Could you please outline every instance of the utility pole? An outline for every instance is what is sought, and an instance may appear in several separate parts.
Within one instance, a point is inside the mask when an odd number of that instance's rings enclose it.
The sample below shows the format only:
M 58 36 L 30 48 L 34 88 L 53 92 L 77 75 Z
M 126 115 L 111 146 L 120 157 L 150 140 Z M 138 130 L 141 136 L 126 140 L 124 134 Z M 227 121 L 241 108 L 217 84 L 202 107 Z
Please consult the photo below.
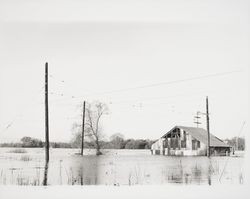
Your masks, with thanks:
M 84 141 L 84 135 L 85 121 L 85 106 L 86 102 L 84 100 L 83 105 L 83 110 L 82 125 L 82 136 L 81 151 L 81 155 L 83 156 Z
M 208 95 L 206 98 L 206 113 L 207 127 L 208 138 L 208 142 L 207 145 L 208 143 L 207 150 L 207 156 L 210 157 L 210 133 L 209 118 L 209 110 L 208 99 Z
M 48 64 L 46 61 L 45 66 L 45 156 L 46 164 L 49 160 L 49 116 L 48 99 Z

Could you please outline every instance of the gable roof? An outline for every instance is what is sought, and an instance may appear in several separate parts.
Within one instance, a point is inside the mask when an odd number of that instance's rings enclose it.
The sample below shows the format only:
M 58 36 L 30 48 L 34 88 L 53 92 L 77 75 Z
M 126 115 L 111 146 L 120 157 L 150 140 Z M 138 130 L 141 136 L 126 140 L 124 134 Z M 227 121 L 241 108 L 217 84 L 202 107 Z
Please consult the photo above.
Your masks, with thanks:
M 180 126 L 176 126 L 173 128 L 168 132 L 164 135 L 161 137 L 164 137 L 171 132 L 176 128 L 178 128 L 182 129 L 190 134 L 196 139 L 206 144 L 208 143 L 208 139 L 207 132 L 205 129 L 201 128 L 191 127 Z M 231 147 L 222 141 L 222 140 L 215 136 L 210 133 L 210 146 L 215 147 Z

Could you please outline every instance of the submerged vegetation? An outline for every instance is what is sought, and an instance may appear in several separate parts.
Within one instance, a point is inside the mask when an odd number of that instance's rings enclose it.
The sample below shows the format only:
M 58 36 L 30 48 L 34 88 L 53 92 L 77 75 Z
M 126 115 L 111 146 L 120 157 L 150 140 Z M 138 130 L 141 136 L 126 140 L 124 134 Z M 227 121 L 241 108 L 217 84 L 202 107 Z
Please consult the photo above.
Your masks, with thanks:
M 26 153 L 28 152 L 24 149 L 16 148 L 18 149 L 14 149 L 7 152 L 11 153 Z
M 95 156 L 95 149 L 91 151 L 91 155 L 77 156 L 74 155 L 77 149 L 52 149 L 52 154 L 53 160 L 45 165 L 43 149 L 27 149 L 27 154 L 20 154 L 8 153 L 8 148 L 1 148 L 1 152 L 0 185 L 31 185 L 35 186 L 50 185 L 112 185 L 117 186 L 121 185 L 167 184 L 171 183 L 186 184 L 210 184 L 208 185 L 230 183 L 242 184 L 244 181 L 244 175 L 242 169 L 244 159 L 241 157 L 212 157 L 209 159 L 206 157 L 178 157 L 152 156 L 149 150 L 104 150 L 106 155 L 99 157 Z
M 22 156 L 21 156 L 20 160 L 23 161 L 31 161 L 33 159 L 28 155 L 24 155 Z

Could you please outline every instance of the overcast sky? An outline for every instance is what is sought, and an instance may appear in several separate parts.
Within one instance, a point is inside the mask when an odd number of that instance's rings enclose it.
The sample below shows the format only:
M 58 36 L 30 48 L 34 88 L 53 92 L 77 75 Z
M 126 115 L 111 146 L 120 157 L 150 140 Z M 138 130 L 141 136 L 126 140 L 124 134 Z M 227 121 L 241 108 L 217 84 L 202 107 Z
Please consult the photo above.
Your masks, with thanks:
M 211 119 L 211 133 L 221 138 L 237 136 L 243 123 L 247 119 L 249 107 L 248 91 L 249 44 L 249 1 L 232 1 L 224 0 L 208 1 L 176 0 L 170 1 L 128 0 L 124 1 L 118 0 L 93 0 L 89 1 L 71 0 L 22 0 L 0 0 L 0 94 L 0 142 L 19 140 L 22 136 L 30 136 L 44 139 L 44 63 L 49 62 L 50 139 L 54 141 L 69 141 L 72 136 L 71 126 L 75 122 L 81 122 L 81 110 L 79 106 L 84 99 L 89 102 L 97 100 L 107 103 L 109 107 L 109 114 L 102 119 L 103 131 L 107 138 L 114 133 L 122 133 L 127 138 L 145 138 L 156 139 L 176 125 L 195 126 L 193 118 L 197 111 L 205 112 L 205 97 L 209 96 Z M 247 122 L 241 134 L 245 136 L 248 129 Z M 202 127 L 206 128 L 205 118 L 202 118 Z

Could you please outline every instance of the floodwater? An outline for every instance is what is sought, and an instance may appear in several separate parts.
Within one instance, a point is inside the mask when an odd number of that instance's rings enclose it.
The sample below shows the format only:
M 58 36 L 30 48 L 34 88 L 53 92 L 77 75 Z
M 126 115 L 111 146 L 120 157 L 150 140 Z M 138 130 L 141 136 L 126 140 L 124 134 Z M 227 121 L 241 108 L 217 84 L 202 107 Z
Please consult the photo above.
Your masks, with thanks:
M 227 184 L 243 184 L 244 178 L 243 165 L 244 161 L 243 157 L 170 157 L 158 155 L 151 155 L 150 150 L 105 150 L 103 155 L 96 157 L 93 150 L 86 149 L 84 156 L 77 155 L 79 149 L 50 149 L 50 162 L 46 165 L 44 159 L 44 149 L 32 148 L 21 149 L 21 151 L 15 148 L 0 148 L 0 185 L 113 185 L 117 186 L 126 185 L 138 185 L 177 184 L 191 184 L 204 185 Z

